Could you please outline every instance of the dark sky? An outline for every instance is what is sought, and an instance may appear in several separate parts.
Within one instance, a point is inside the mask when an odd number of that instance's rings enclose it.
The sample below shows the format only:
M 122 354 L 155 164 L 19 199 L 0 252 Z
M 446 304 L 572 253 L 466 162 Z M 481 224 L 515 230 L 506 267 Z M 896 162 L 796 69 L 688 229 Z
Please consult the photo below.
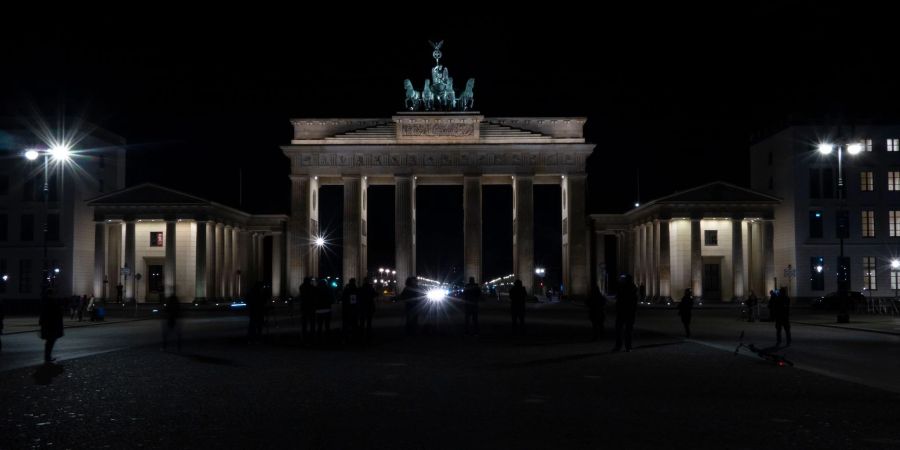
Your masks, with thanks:
M 200 11 L 47 11 L 4 21 L 0 67 L 0 113 L 12 116 L 78 115 L 125 137 L 128 142 L 128 184 L 153 181 L 237 207 L 239 168 L 245 175 L 243 209 L 257 213 L 288 212 L 288 163 L 278 147 L 291 139 L 290 117 L 387 117 L 401 108 L 403 78 L 425 79 L 433 62 L 427 40 L 445 40 L 443 62 L 457 79 L 475 77 L 478 109 L 486 115 L 587 116 L 586 136 L 598 146 L 589 163 L 590 212 L 622 212 L 635 200 L 639 168 L 642 201 L 716 179 L 747 185 L 747 147 L 752 134 L 776 129 L 790 118 L 887 120 L 896 117 L 900 98 L 897 46 L 900 30 L 887 11 L 860 8 L 849 10 L 808 2 L 790 4 L 753 2 L 742 8 L 654 6 L 635 1 L 632 7 L 614 7 L 599 3 L 586 10 L 550 4 L 495 12 L 461 2 L 439 13 L 420 7 L 383 4 L 365 12 L 348 3 L 332 11 L 282 7 L 266 11 L 216 9 Z M 420 197 L 419 269 L 435 274 L 462 263 L 461 188 L 425 188 Z M 512 194 L 506 188 L 485 191 L 486 277 L 511 271 L 508 212 Z M 559 233 L 558 188 L 542 188 L 536 195 L 539 262 L 558 274 L 558 238 L 546 238 Z M 385 238 L 371 243 L 370 266 L 393 263 L 392 189 L 372 191 L 373 207 L 383 211 L 383 219 L 370 219 L 372 234 Z M 324 221 L 333 224 L 339 237 L 341 189 L 323 193 Z

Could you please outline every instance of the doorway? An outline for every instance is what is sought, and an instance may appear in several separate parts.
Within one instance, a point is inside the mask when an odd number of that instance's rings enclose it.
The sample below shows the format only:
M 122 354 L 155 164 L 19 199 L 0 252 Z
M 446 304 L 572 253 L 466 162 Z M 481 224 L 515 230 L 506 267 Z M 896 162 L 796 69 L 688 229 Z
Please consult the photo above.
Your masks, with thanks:
M 721 300 L 721 264 L 718 262 L 704 262 L 703 266 L 702 285 L 702 296 L 704 300 Z

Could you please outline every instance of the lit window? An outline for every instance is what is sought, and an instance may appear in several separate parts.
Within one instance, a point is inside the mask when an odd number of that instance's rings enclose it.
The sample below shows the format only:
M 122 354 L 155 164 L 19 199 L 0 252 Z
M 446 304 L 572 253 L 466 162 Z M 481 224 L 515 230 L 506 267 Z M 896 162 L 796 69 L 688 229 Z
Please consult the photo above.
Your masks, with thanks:
M 704 230 L 704 238 L 705 246 L 717 246 L 717 230 Z
M 900 289 L 900 269 L 891 269 L 890 275 L 891 283 L 891 289 L 896 290 Z
M 888 171 L 888 191 L 900 191 L 900 171 Z
M 863 284 L 865 289 L 872 290 L 877 290 L 876 275 L 876 268 L 875 257 L 868 256 L 862 258 L 863 262 Z
M 812 257 L 810 260 L 810 279 L 811 283 L 810 288 L 811 290 L 820 291 L 824 290 L 825 286 L 825 282 L 824 275 L 825 277 L 824 258 L 822 257 Z
M 890 152 L 895 152 L 900 151 L 900 139 L 892 138 L 888 139 L 887 140 L 887 151 Z
M 889 237 L 900 237 L 900 211 L 892 210 L 894 211 L 889 211 Z
M 860 180 L 861 184 L 859 189 L 864 192 L 870 192 L 874 191 L 874 179 L 873 172 L 869 171 L 861 171 L 860 174 Z
M 865 139 L 861 141 L 863 143 L 865 147 L 865 151 L 870 152 L 873 150 L 873 146 L 872 141 L 871 139 Z
M 875 237 L 875 226 L 874 211 L 870 210 L 865 210 L 861 212 L 861 219 L 862 237 Z

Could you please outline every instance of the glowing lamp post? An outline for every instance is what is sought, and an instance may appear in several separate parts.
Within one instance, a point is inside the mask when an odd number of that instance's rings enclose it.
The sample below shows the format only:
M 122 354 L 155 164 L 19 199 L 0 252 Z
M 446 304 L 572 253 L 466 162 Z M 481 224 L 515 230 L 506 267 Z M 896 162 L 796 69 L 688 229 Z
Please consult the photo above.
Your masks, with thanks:
M 844 236 L 848 229 L 848 224 L 843 222 L 839 214 L 839 246 L 838 283 L 838 293 L 839 311 L 837 317 L 837 323 L 849 323 L 848 301 L 849 281 L 849 265 L 844 256 Z M 843 185 L 842 166 L 843 154 L 845 147 L 848 154 L 853 155 L 859 154 L 863 149 L 863 145 L 860 143 L 837 144 L 825 143 L 820 143 L 817 149 L 820 154 L 825 155 L 830 155 L 837 147 L 838 177 L 838 199 L 842 207 L 844 198 L 843 193 Z
M 60 270 L 58 267 L 53 270 L 53 274 L 51 274 L 48 263 L 48 235 L 49 195 L 49 160 L 62 164 L 69 162 L 71 157 L 71 149 L 68 145 L 62 144 L 56 144 L 47 149 L 26 149 L 23 156 L 29 161 L 34 161 L 43 155 L 43 168 L 44 178 L 42 190 L 43 194 L 44 210 L 43 237 L 43 256 L 42 279 L 42 298 L 46 297 L 46 292 L 50 285 L 50 280 L 58 275 Z

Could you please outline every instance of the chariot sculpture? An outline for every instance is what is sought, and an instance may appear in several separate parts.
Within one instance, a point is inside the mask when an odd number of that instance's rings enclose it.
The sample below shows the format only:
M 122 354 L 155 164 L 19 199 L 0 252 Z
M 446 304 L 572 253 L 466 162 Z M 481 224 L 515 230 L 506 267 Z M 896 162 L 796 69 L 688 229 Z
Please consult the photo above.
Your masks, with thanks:
M 409 111 L 419 111 L 421 107 L 426 111 L 471 111 L 474 107 L 474 78 L 469 78 L 463 91 L 457 97 L 453 82 L 453 78 L 449 76 L 449 70 L 440 64 L 442 41 L 435 43 L 429 41 L 434 49 L 432 55 L 436 62 L 431 71 L 431 78 L 425 80 L 423 91 L 416 91 L 410 79 L 404 79 L 404 88 L 406 92 L 404 107 Z

